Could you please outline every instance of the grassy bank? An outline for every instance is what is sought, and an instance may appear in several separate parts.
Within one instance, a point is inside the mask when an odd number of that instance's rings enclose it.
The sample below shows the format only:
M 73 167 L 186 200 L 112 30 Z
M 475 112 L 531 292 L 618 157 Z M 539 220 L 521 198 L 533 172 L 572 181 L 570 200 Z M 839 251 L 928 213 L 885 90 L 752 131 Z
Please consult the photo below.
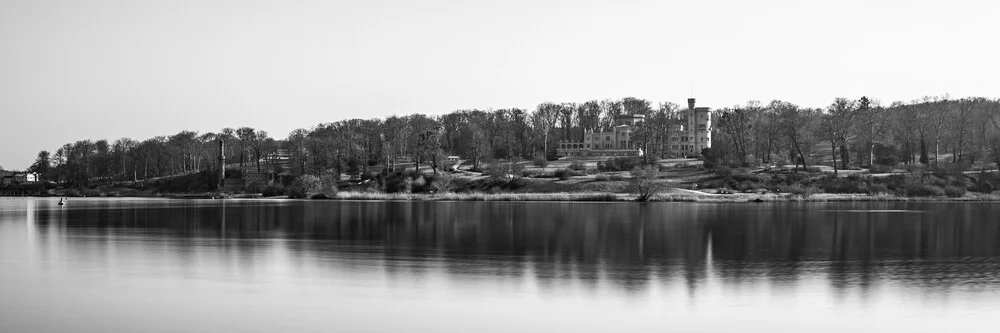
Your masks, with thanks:
M 695 202 L 718 203 L 753 202 L 957 202 L 1000 201 L 1000 195 L 969 195 L 961 197 L 906 197 L 891 195 L 831 194 L 816 194 L 809 196 L 803 196 L 791 194 L 758 194 L 704 195 L 680 193 L 660 193 L 650 199 L 654 202 Z M 484 193 L 478 192 L 433 194 L 389 193 L 347 191 L 338 193 L 334 196 L 323 198 L 330 200 L 425 201 L 556 201 L 579 202 L 612 202 L 635 201 L 636 196 L 631 194 L 609 193 Z
M 391 193 L 348 191 L 346 192 L 339 192 L 331 199 L 340 200 L 412 200 L 435 201 L 626 201 L 632 199 L 627 195 L 608 193 L 488 193 L 480 192 L 425 194 L 405 193 Z
M 960 197 L 934 196 L 913 197 L 890 194 L 880 194 L 874 195 L 856 194 L 819 193 L 808 195 L 785 193 L 754 193 L 714 194 L 697 191 L 669 189 L 653 196 L 649 201 L 654 202 L 691 202 L 714 203 L 763 202 L 1000 202 L 1000 195 L 994 194 L 969 193 Z M 627 202 L 636 200 L 636 195 L 627 193 L 591 192 L 516 193 L 506 192 L 496 193 L 478 192 L 444 193 L 431 194 L 425 193 L 386 193 L 370 191 L 341 191 L 331 196 L 321 195 L 313 196 L 313 200 L 360 200 L 383 201 L 512 201 L 593 202 Z M 288 196 L 264 196 L 258 193 L 231 194 L 211 192 L 197 193 L 149 193 L 141 192 L 123 193 L 119 192 L 113 193 L 89 192 L 88 195 L 61 195 L 57 193 L 52 196 L 81 197 L 118 197 L 149 198 L 190 199 L 288 199 Z

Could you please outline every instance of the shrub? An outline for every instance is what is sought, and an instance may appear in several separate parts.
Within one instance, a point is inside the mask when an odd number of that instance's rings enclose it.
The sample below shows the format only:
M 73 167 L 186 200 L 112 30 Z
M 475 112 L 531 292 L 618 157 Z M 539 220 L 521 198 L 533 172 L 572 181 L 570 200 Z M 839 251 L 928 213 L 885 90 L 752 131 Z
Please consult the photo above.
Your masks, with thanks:
M 785 185 L 777 186 L 780 192 L 790 193 L 794 195 L 798 195 L 804 197 L 802 198 L 807 198 L 818 191 L 818 188 L 811 186 L 804 186 L 800 184 L 794 184 L 792 185 Z
M 609 181 L 610 179 L 610 177 L 608 175 L 604 174 L 599 174 L 595 176 L 595 181 Z
M 429 182 L 431 187 L 435 193 L 446 193 L 450 192 L 454 190 L 454 181 L 455 177 L 448 173 L 442 173 L 437 176 L 431 178 Z
M 270 197 L 284 195 L 286 191 L 284 187 L 279 184 L 274 185 L 269 185 L 263 188 L 260 193 L 265 197 Z
M 533 164 L 538 167 L 543 168 L 547 167 L 548 165 L 548 161 L 545 157 L 541 155 L 537 155 L 533 160 Z
M 904 167 L 904 169 L 908 172 L 912 174 L 920 174 L 926 170 L 927 169 L 925 165 L 919 164 L 913 163 L 915 164 L 909 164 Z
M 965 195 L 967 191 L 968 190 L 964 187 L 954 186 L 947 186 L 943 189 L 946 196 L 951 197 L 961 197 Z
M 717 149 L 709 148 L 704 148 L 701 152 L 702 157 L 703 161 L 703 166 L 706 168 L 714 168 L 719 165 L 720 165 L 723 160 L 722 156 L 722 152 Z
M 521 173 L 522 177 L 539 178 L 544 178 L 548 176 L 546 172 L 540 171 L 528 171 L 526 170 Z
M 490 164 L 485 174 L 489 175 L 495 183 L 503 183 L 512 181 L 513 179 L 521 177 L 524 172 L 524 166 L 516 161 L 512 160 L 510 161 L 496 161 Z
M 580 161 L 573 161 L 569 166 L 570 169 L 580 171 L 585 171 L 586 167 L 584 163 Z
M 886 194 L 891 193 L 891 190 L 884 184 L 871 184 L 867 187 L 866 192 L 866 194 L 871 195 L 875 195 Z
M 568 169 L 560 169 L 556 171 L 555 171 L 554 175 L 561 180 L 566 180 L 570 178 L 573 174 L 572 175 L 572 170 Z
M 257 182 L 255 182 L 245 185 L 245 191 L 243 192 L 250 193 L 262 193 L 262 191 L 264 187 L 261 183 Z
M 647 166 L 645 167 L 637 167 L 632 170 L 631 173 L 633 177 L 632 184 L 633 190 L 637 195 L 636 201 L 647 201 L 655 195 L 659 191 L 663 184 L 656 182 L 658 172 L 658 168 L 651 166 Z
M 945 191 L 941 187 L 933 185 L 927 184 L 918 184 L 916 185 L 912 185 L 905 188 L 905 195 L 910 196 L 941 196 L 945 195 Z
M 614 158 L 604 161 L 598 162 L 598 170 L 606 172 L 609 171 L 629 171 L 643 164 L 642 158 L 638 157 L 620 157 L 618 158 Z
M 869 166 L 869 172 L 872 173 L 887 173 L 891 172 L 893 168 L 891 166 L 876 164 Z
M 995 190 L 992 184 L 988 182 L 979 182 L 976 187 L 976 190 L 981 193 L 991 193 Z
M 939 171 L 950 173 L 961 173 L 965 171 L 968 171 L 970 167 L 970 163 L 967 161 L 961 161 L 957 163 L 941 163 L 936 169 Z
M 838 177 L 829 177 L 823 181 L 821 186 L 824 192 L 829 193 L 868 193 L 868 184 L 857 177 L 840 178 Z
M 691 166 L 689 163 L 685 162 L 680 162 L 682 163 L 677 163 L 673 166 L 676 168 L 687 168 Z
M 715 169 L 715 171 L 716 175 L 723 176 L 730 176 L 733 174 L 733 170 L 729 167 L 724 165 L 717 165 Z
M 288 190 L 289 197 L 294 198 L 304 198 L 311 193 L 321 192 L 322 188 L 322 182 L 320 178 L 312 175 L 303 175 L 294 180 Z
M 420 177 L 421 175 L 415 172 L 395 171 L 384 176 L 382 185 L 385 192 L 388 193 L 395 193 L 399 192 L 404 193 L 410 193 L 412 190 L 412 182 L 415 177 Z

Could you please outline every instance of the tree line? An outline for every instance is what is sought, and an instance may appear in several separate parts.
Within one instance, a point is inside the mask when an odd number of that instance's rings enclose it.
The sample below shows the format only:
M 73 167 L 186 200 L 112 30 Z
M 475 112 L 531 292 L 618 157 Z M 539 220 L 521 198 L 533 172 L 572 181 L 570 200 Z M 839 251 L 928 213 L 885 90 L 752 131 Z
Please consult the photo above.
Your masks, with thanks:
M 805 108 L 785 101 L 775 100 L 767 104 L 754 101 L 732 107 L 716 110 L 714 142 L 710 154 L 711 158 L 730 165 L 791 164 L 804 167 L 814 164 L 830 165 L 836 169 L 876 165 L 919 164 L 935 166 L 942 162 L 969 165 L 985 161 L 1000 162 L 1000 101 L 978 97 L 955 99 L 942 96 L 924 98 L 907 102 L 894 102 L 887 106 L 874 99 L 863 97 L 858 99 L 838 98 L 825 108 Z
M 672 124 L 681 122 L 678 105 L 671 103 L 660 103 L 654 107 L 652 101 L 631 97 L 619 99 L 594 100 L 581 103 L 541 103 L 533 110 L 514 108 L 481 110 L 477 109 L 459 110 L 441 115 L 416 114 L 375 119 L 350 119 L 293 130 L 285 139 L 271 138 L 266 131 L 246 127 L 203 133 L 185 130 L 171 136 L 159 136 L 141 141 L 125 138 L 114 140 L 82 140 L 65 144 L 53 152 L 40 151 L 29 170 L 40 174 L 47 180 L 70 182 L 84 186 L 105 183 L 135 181 L 188 172 L 218 169 L 218 140 L 226 142 L 225 158 L 228 164 L 260 169 L 260 165 L 280 157 L 287 160 L 287 171 L 294 175 L 331 173 L 335 175 L 377 172 L 408 166 L 428 166 L 436 172 L 444 165 L 447 156 L 456 155 L 472 162 L 476 168 L 487 161 L 552 158 L 560 140 L 582 141 L 585 131 L 606 131 L 614 127 L 614 118 L 625 115 L 644 114 L 648 120 L 636 129 L 635 139 L 659 154 L 666 153 L 665 129 Z
M 143 180 L 158 177 L 219 168 L 217 161 L 219 154 L 217 140 L 223 140 L 230 143 L 226 152 L 227 163 L 259 166 L 279 148 L 280 142 L 270 137 L 267 132 L 248 127 L 242 127 L 237 129 L 225 128 L 218 132 L 199 133 L 186 130 L 170 136 L 159 136 L 140 141 L 129 138 L 122 138 L 112 141 L 104 140 L 82 140 L 65 144 L 52 153 L 48 151 L 39 152 L 29 170 L 40 174 L 45 180 L 69 182 L 81 186 Z
M 585 131 L 609 131 L 618 116 L 641 114 L 647 119 L 633 130 L 632 141 L 644 150 L 646 160 L 668 156 L 668 130 L 684 122 L 679 105 L 629 97 L 621 99 L 594 100 L 581 103 L 541 103 L 534 110 L 519 109 L 459 110 L 441 115 L 416 114 L 375 119 L 350 119 L 293 130 L 286 139 L 271 138 L 266 131 L 247 127 L 203 133 L 185 130 L 171 136 L 159 136 L 140 141 L 128 138 L 113 140 L 83 140 L 65 144 L 53 152 L 41 151 L 29 171 L 40 173 L 44 179 L 86 185 L 144 180 L 169 175 L 218 169 L 218 140 L 226 142 L 225 158 L 228 164 L 260 171 L 261 166 L 281 157 L 288 172 L 294 175 L 346 174 L 353 175 L 387 171 L 398 167 L 427 166 L 437 173 L 451 154 L 470 161 L 476 168 L 490 161 L 552 158 L 560 140 L 582 141 Z M 918 163 L 933 164 L 948 155 L 953 163 L 973 163 L 989 158 L 1000 162 L 1000 101 L 981 98 L 950 99 L 946 97 L 932 97 L 884 106 L 877 100 L 864 97 L 856 100 L 839 98 L 826 108 L 805 108 L 779 99 L 766 104 L 754 101 L 713 111 L 713 143 L 705 157 L 724 163 L 743 165 L 790 163 L 805 166 L 826 162 L 836 168 L 877 164 Z

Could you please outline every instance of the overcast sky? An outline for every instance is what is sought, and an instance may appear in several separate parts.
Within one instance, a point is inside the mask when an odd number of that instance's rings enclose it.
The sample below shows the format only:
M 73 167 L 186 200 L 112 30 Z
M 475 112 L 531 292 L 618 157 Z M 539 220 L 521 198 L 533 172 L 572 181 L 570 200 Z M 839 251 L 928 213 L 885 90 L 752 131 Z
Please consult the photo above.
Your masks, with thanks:
M 783 99 L 805 106 L 826 106 L 836 97 L 872 96 L 886 102 L 936 95 L 998 97 L 1000 60 L 996 38 L 1000 28 L 1000 7 L 989 1 L 680 1 L 477 1 L 121 0 L 0 0 L 0 165 L 9 169 L 27 168 L 39 150 L 54 150 L 65 143 L 83 139 L 147 138 L 187 129 L 205 132 L 227 127 L 253 126 L 283 139 L 290 130 L 343 119 L 416 113 L 443 114 L 457 109 L 521 107 L 529 109 L 544 101 L 571 102 L 631 96 L 681 104 L 693 94 L 701 106 L 722 107 L 757 100 Z

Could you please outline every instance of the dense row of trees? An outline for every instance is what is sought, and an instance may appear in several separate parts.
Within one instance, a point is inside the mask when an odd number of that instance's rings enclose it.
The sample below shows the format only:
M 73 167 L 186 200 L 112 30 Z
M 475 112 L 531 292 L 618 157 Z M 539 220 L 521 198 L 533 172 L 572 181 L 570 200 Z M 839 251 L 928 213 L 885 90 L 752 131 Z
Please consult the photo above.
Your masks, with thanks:
M 230 165 L 259 169 L 271 159 L 281 156 L 292 175 L 357 174 L 409 166 L 428 166 L 437 172 L 448 155 L 458 155 L 476 165 L 495 159 L 511 160 L 552 157 L 560 140 L 582 141 L 583 132 L 609 130 L 619 115 L 645 114 L 647 120 L 636 128 L 631 140 L 651 158 L 667 156 L 668 129 L 682 122 L 679 105 L 671 103 L 654 104 L 650 101 L 631 97 L 617 100 L 589 101 L 582 103 L 543 103 L 532 109 L 460 110 L 438 116 L 417 114 L 376 119 L 350 119 L 292 131 L 285 140 L 273 139 L 264 131 L 246 127 L 203 133 L 188 131 L 139 141 L 127 138 L 115 140 L 84 140 L 66 144 L 52 153 L 42 150 L 29 170 L 40 173 L 45 179 L 67 181 L 80 185 L 135 180 L 217 168 L 218 140 L 226 141 L 226 159 Z M 790 163 L 805 166 L 822 163 L 838 168 L 876 164 L 916 163 L 935 164 L 946 156 L 954 163 L 973 163 L 989 157 L 1000 162 L 1000 101 L 981 98 L 954 99 L 931 97 L 907 103 L 897 102 L 885 107 L 877 100 L 863 97 L 857 100 L 839 98 L 826 108 L 806 108 L 778 99 L 767 104 L 751 101 L 745 105 L 716 110 L 712 157 L 731 164 Z
M 950 99 L 946 97 L 928 97 L 906 103 L 897 101 L 885 107 L 878 100 L 862 97 L 856 100 L 839 98 L 826 108 L 804 108 L 788 102 L 776 100 L 766 105 L 753 101 L 741 106 L 717 110 L 712 154 L 729 163 L 742 165 L 755 164 L 787 163 L 805 166 L 812 164 L 824 164 L 839 168 L 877 164 L 918 163 L 935 166 L 941 161 L 971 165 L 988 158 L 1000 163 L 1000 101 L 981 98 Z
M 383 119 L 352 119 L 318 125 L 310 129 L 294 129 L 285 140 L 271 139 L 266 132 L 247 127 L 236 129 L 227 128 L 215 133 L 199 133 L 187 130 L 171 136 L 156 137 L 142 141 L 124 138 L 110 142 L 106 140 L 84 140 L 66 144 L 53 152 L 41 151 L 30 169 L 43 175 L 45 179 L 66 181 L 87 185 L 97 182 L 132 181 L 173 174 L 217 168 L 218 139 L 227 141 L 226 160 L 231 164 L 257 166 L 278 155 L 288 158 L 288 171 L 295 175 L 328 173 L 337 174 L 356 174 L 405 166 L 427 165 L 437 172 L 448 155 L 458 155 L 478 166 L 485 161 L 500 159 L 510 160 L 552 157 L 560 140 L 582 141 L 584 131 L 603 131 L 613 127 L 615 118 L 622 115 L 646 114 L 648 121 L 637 130 L 636 139 L 660 153 L 665 152 L 666 142 L 665 129 L 670 123 L 679 121 L 676 104 L 664 103 L 654 109 L 651 101 L 630 97 L 618 100 L 589 101 L 582 103 L 542 103 L 535 109 L 460 110 L 438 116 L 421 115 L 394 116 Z
M 622 115 L 646 114 L 649 120 L 637 131 L 636 138 L 643 141 L 641 146 L 655 147 L 665 153 L 666 141 L 665 129 L 670 122 L 679 121 L 676 104 L 664 103 L 654 110 L 650 101 L 630 97 L 619 100 L 590 101 L 583 103 L 543 103 L 533 109 L 460 110 L 440 116 L 415 115 L 390 117 L 385 119 L 354 119 L 319 125 L 311 130 L 301 129 L 293 131 L 285 143 L 290 156 L 293 172 L 299 174 L 315 174 L 329 170 L 339 174 L 352 174 L 368 172 L 371 166 L 388 165 L 392 168 L 402 161 L 403 165 L 428 166 L 437 172 L 447 155 L 457 155 L 470 160 L 476 168 L 483 162 L 497 159 L 510 160 L 553 157 L 559 140 L 583 141 L 583 132 L 607 130 L 613 126 L 615 118 Z
M 268 136 L 267 132 L 245 127 L 237 129 L 226 128 L 217 133 L 199 133 L 191 131 L 183 131 L 171 136 L 160 136 L 141 141 L 123 137 L 114 141 L 102 140 L 83 140 L 65 144 L 53 153 L 46 151 L 39 152 L 29 170 L 38 173 L 46 180 L 65 181 L 80 185 L 137 180 L 182 173 L 217 168 L 218 151 L 217 140 L 221 139 L 230 143 L 226 153 L 227 162 L 243 165 L 254 162 L 260 163 L 277 150 L 279 143 Z

